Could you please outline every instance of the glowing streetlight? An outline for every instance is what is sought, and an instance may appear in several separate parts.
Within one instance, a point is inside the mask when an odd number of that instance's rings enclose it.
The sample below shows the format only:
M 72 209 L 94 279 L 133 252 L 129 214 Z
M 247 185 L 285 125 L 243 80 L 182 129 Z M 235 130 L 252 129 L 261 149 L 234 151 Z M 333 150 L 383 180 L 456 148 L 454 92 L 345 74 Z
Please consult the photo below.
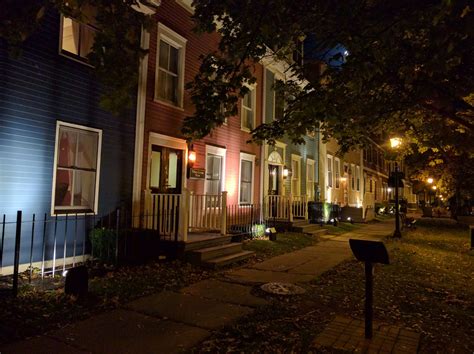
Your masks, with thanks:
M 433 177 L 432 179 L 431 177 L 427 179 L 427 183 L 430 184 L 432 184 L 434 182 Z
M 390 144 L 391 148 L 396 149 L 400 146 L 402 142 L 401 138 L 395 137 L 391 138 L 390 139 Z
M 432 186 L 432 189 L 435 190 L 437 189 L 437 186 Z

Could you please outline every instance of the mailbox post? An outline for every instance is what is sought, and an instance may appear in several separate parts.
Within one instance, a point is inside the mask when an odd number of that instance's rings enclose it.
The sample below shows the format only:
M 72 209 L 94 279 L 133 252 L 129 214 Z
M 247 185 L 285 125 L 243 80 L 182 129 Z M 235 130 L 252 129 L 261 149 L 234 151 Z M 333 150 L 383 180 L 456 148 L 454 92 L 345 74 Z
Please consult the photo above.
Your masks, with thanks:
M 383 242 L 375 241 L 363 240 L 349 239 L 349 243 L 352 251 L 357 260 L 365 263 L 365 297 L 366 295 L 365 304 L 365 338 L 370 339 L 372 338 L 373 326 L 372 327 L 373 317 L 373 263 L 389 264 L 389 259 L 387 250 Z

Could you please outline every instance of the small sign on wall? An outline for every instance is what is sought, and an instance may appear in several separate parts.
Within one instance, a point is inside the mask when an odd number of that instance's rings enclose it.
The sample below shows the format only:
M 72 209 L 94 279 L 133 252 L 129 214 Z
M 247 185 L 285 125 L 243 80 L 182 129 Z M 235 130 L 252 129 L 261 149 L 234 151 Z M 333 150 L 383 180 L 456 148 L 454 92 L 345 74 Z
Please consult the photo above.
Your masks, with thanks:
M 203 168 L 192 168 L 190 169 L 189 178 L 194 179 L 205 179 L 205 169 Z

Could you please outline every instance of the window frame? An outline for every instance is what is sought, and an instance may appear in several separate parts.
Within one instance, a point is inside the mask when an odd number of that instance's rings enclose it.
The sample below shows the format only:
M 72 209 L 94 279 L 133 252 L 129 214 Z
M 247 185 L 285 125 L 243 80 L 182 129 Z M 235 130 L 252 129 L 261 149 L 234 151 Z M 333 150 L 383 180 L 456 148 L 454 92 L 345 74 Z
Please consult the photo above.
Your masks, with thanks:
M 155 74 L 154 97 L 154 101 L 172 107 L 183 109 L 184 95 L 184 85 L 185 65 L 186 47 L 187 39 L 175 32 L 171 29 L 158 21 L 157 28 L 156 56 L 155 61 Z M 160 97 L 158 96 L 159 80 L 159 74 L 160 68 L 159 64 L 160 52 L 160 42 L 163 41 L 178 50 L 178 68 L 177 101 L 176 103 Z
M 333 167 L 333 162 L 334 160 L 332 155 L 327 155 L 326 168 L 326 184 L 328 188 L 333 188 L 334 183 L 333 182 L 334 176 Z
M 355 164 L 351 164 L 350 166 L 351 174 L 351 180 L 350 184 L 351 186 L 351 190 L 354 191 L 356 190 L 356 173 Z
M 315 196 L 314 186 L 316 173 L 315 172 L 315 162 L 313 159 L 307 158 L 306 161 L 306 195 L 310 198 L 314 198 Z M 313 176 L 312 185 L 309 189 L 309 184 L 308 173 L 311 169 L 313 173 Z M 309 193 L 307 192 L 310 191 Z
M 300 196 L 301 194 L 301 180 L 302 182 L 301 173 L 302 168 L 301 163 L 302 159 L 300 155 L 292 154 L 291 157 L 291 166 L 292 170 L 291 179 L 291 184 L 290 188 L 292 196 Z M 293 169 L 293 162 L 297 162 L 298 170 L 298 178 L 296 179 L 295 177 L 296 173 Z M 295 180 L 297 180 L 298 181 L 297 186 L 297 191 L 293 191 L 293 184 Z
M 255 175 L 255 162 L 256 156 L 252 154 L 242 152 L 240 153 L 239 164 L 239 174 L 238 195 L 238 204 L 239 206 L 243 206 L 253 204 L 254 198 Z M 252 172 L 251 189 L 250 202 L 241 202 L 241 188 L 242 166 L 242 161 L 248 161 L 252 163 Z
M 339 158 L 335 157 L 334 160 L 334 169 L 335 185 L 335 189 L 339 189 L 340 187 L 340 182 L 341 172 L 340 168 L 341 162 Z M 336 166 L 336 164 L 337 165 L 337 169 Z M 336 163 L 337 161 L 337 164 Z
M 240 99 L 240 110 L 241 126 L 241 130 L 250 133 L 251 131 L 252 130 L 256 128 L 256 84 L 252 85 L 244 85 L 250 90 L 247 94 L 251 95 L 252 104 L 251 110 L 253 114 L 253 127 L 254 128 L 250 129 L 244 126 L 244 109 L 247 110 L 249 109 L 245 106 L 245 109 L 244 107 L 244 97 Z
M 361 179 L 360 170 L 360 166 L 358 165 L 356 165 L 356 189 L 359 193 L 360 191 L 360 185 Z
M 221 156 L 222 160 L 221 167 L 221 193 L 226 190 L 226 156 L 226 149 L 224 148 L 219 147 L 211 145 L 206 145 L 206 169 L 207 169 L 207 159 L 208 155 L 212 155 Z M 206 174 L 204 186 L 204 194 L 207 195 L 208 193 L 206 179 L 207 181 L 207 170 L 206 173 Z
M 92 215 L 97 215 L 98 211 L 100 179 L 102 144 L 102 129 L 99 129 L 81 125 L 58 120 L 56 123 L 56 127 L 54 151 L 53 170 L 52 186 L 51 215 L 81 214 Z M 56 210 L 55 204 L 56 192 L 56 184 L 58 164 L 59 134 L 61 127 L 66 127 L 98 133 L 96 166 L 95 175 L 95 184 L 93 210 L 85 210 L 84 208 L 76 207 L 78 208 L 71 207 L 70 212 L 67 210 Z
M 70 17 L 64 16 L 62 13 L 60 16 L 60 25 L 58 50 L 58 54 L 61 56 L 77 62 L 92 68 L 94 67 L 91 63 L 90 65 L 88 58 L 84 57 L 79 54 L 75 54 L 71 52 L 62 49 L 63 43 L 63 33 L 64 19 L 65 17 L 71 19 L 71 20 L 79 23 L 81 27 L 85 26 L 90 28 L 96 32 L 100 31 L 98 28 L 90 24 L 82 22 Z M 79 41 L 80 44 L 80 38 Z

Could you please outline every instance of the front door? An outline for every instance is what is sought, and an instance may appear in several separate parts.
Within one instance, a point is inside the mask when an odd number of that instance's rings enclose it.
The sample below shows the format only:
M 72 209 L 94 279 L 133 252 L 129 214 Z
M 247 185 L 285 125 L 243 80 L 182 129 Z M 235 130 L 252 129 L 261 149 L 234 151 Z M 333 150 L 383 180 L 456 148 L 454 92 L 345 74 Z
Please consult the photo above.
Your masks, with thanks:
M 269 187 L 268 191 L 268 195 L 280 195 L 280 171 L 281 167 L 282 166 L 269 164 L 268 166 L 269 168 L 269 181 L 268 185 Z
M 181 186 L 182 186 L 183 151 L 176 149 L 155 145 L 152 145 L 150 172 L 150 188 L 152 193 L 175 194 L 180 194 L 182 190 Z

